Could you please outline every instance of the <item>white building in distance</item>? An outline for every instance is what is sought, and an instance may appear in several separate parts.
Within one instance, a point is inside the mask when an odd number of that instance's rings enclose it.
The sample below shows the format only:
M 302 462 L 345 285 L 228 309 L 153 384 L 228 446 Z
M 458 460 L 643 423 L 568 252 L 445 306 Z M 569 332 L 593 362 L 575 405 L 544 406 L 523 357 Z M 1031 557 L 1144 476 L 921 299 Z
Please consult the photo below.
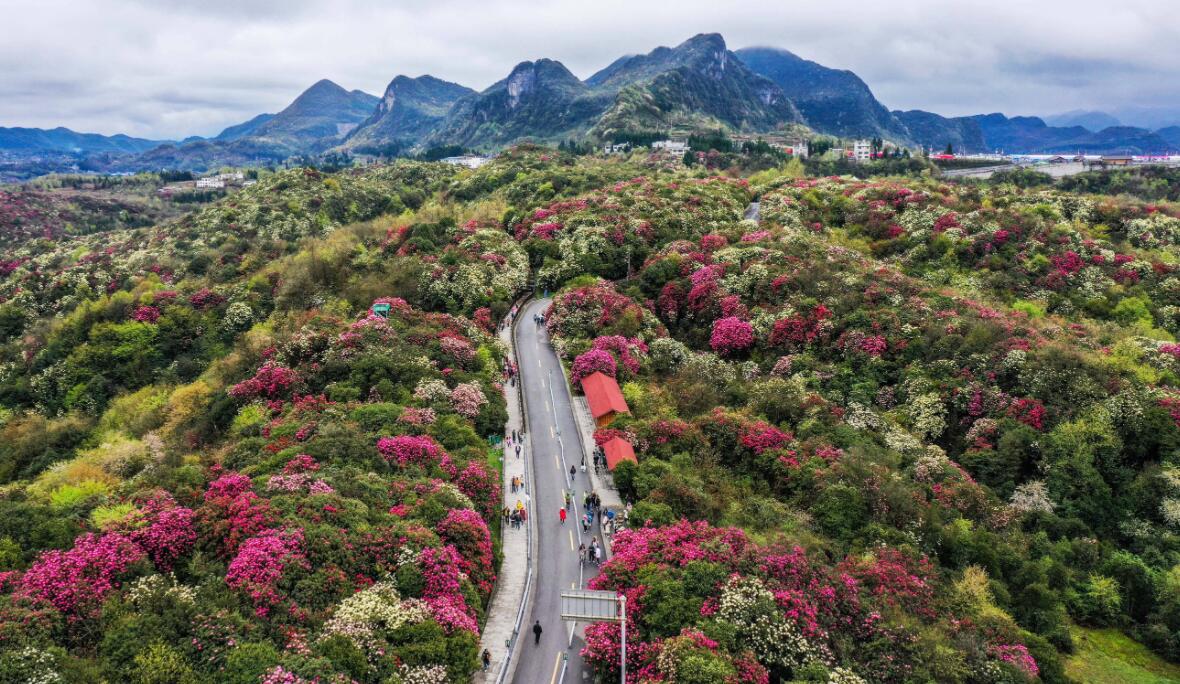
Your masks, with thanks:
M 654 141 L 651 144 L 652 150 L 664 151 L 670 154 L 682 154 L 689 150 L 688 140 L 683 138 L 677 138 L 675 139 L 669 139 Z
M 852 158 L 859 163 L 870 161 L 872 157 L 872 149 L 870 140 L 857 140 L 853 142 L 852 153 Z
M 440 160 L 445 163 L 458 166 L 464 166 L 473 169 L 478 168 L 489 161 L 490 158 L 472 154 L 449 157 Z

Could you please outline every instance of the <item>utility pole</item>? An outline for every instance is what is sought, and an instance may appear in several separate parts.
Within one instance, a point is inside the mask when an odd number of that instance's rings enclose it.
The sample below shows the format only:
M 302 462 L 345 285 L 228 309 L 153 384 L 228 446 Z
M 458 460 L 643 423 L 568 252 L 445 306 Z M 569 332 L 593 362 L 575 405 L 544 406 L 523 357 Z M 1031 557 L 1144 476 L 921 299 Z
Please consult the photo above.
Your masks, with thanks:
M 620 684 L 626 684 L 626 667 L 627 669 L 626 659 L 626 596 L 622 594 L 619 595 L 620 611 L 621 637 L 621 675 Z

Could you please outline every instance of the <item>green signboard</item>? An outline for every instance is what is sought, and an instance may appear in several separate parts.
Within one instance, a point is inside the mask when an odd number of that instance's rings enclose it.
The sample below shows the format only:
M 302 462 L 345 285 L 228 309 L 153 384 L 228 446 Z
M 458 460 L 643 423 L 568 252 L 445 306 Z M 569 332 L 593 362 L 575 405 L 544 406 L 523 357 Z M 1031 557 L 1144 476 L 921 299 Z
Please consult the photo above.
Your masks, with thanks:
M 372 306 L 372 313 L 383 318 L 387 318 L 392 306 L 388 303 L 377 303 Z

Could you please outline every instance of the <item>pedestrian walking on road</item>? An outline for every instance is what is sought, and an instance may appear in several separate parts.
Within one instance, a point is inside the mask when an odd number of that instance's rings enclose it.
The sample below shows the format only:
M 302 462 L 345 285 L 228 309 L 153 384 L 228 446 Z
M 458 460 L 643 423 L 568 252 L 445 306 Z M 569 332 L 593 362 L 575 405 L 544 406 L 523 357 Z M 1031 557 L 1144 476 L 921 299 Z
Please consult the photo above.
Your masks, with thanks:
M 518 442 L 515 446 L 515 451 L 517 459 L 519 459 L 521 454 L 521 446 Z
M 491 661 L 491 655 L 489 649 L 484 649 L 484 650 L 481 656 L 482 666 L 483 671 L 488 671 L 490 667 Z
M 539 620 L 537 620 L 534 625 L 532 629 L 535 636 L 535 645 L 539 645 L 539 641 L 543 630 L 540 624 Z
M 586 545 L 583 543 L 579 545 L 578 554 L 579 559 L 580 563 L 585 561 L 586 553 Z
M 576 470 L 575 466 L 571 465 L 570 468 L 569 473 L 571 481 L 572 482 L 573 482 L 576 475 Z
M 565 508 L 572 510 L 572 496 L 568 490 L 564 492 L 564 500 Z
M 589 533 L 590 523 L 588 515 L 584 515 L 582 518 L 582 523 L 583 533 Z
M 567 516 L 567 512 L 565 508 L 559 508 L 559 514 L 560 524 L 564 526 Z

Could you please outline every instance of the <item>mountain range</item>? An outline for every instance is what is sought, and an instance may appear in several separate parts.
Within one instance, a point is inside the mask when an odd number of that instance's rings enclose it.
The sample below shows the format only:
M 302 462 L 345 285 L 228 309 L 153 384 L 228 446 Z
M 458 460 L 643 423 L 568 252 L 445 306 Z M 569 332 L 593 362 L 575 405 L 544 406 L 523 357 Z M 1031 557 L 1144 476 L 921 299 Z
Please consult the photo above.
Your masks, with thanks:
M 826 67 L 779 48 L 754 47 L 731 51 L 719 34 L 699 34 L 674 47 L 659 47 L 646 54 L 623 56 L 583 81 L 556 60 L 540 59 L 517 64 L 506 77 L 480 92 L 429 75 L 393 78 L 381 98 L 321 79 L 277 114 L 263 113 L 207 139 L 196 138 L 175 142 L 75 133 L 66 129 L 0 128 L 0 154 L 10 157 L 42 154 L 107 155 L 111 171 L 169 168 L 201 170 L 228 165 L 271 164 L 293 156 L 326 152 L 393 153 L 444 145 L 490 151 L 523 139 L 552 142 L 569 139 L 607 140 L 627 132 L 714 130 L 762 134 L 801 124 L 819 133 L 846 138 L 878 137 L 905 145 L 943 150 L 948 144 L 958 151 L 1156 153 L 1180 147 L 1180 126 L 1156 130 L 1120 125 L 1118 119 L 1102 112 L 1074 111 L 1045 119 L 996 113 L 952 118 L 921 110 L 889 110 L 874 95 L 868 85 L 853 72 Z

